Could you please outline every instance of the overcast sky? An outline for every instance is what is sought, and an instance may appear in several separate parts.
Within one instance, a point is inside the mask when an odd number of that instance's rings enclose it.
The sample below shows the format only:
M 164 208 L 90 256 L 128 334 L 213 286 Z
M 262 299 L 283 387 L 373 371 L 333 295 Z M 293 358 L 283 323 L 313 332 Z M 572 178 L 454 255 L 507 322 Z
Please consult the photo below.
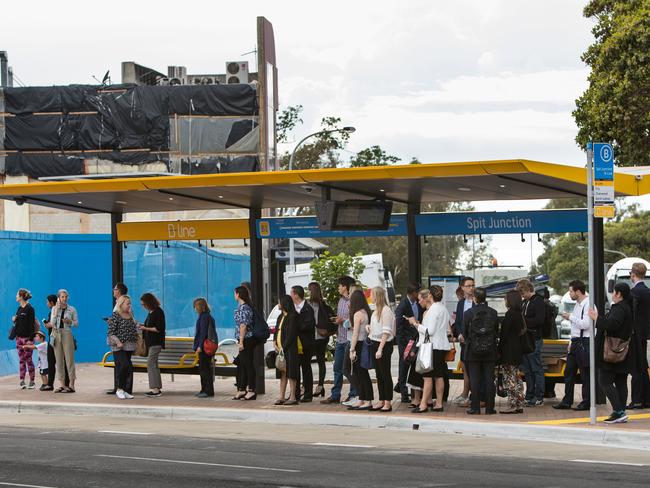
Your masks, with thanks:
M 17 77 L 27 85 L 90 83 L 110 68 L 113 82 L 120 82 L 120 62 L 128 60 L 165 72 L 168 65 L 185 65 L 189 73 L 224 72 L 225 61 L 248 59 L 253 64 L 253 55 L 241 56 L 256 47 L 256 16 L 264 15 L 274 24 L 281 108 L 302 103 L 304 125 L 296 131 L 295 138 L 317 129 L 321 117 L 332 115 L 357 128 L 348 148 L 352 153 L 375 143 L 407 162 L 412 157 L 428 162 L 519 158 L 582 165 L 586 157 L 573 141 L 577 130 L 571 116 L 575 99 L 586 89 L 588 71 L 579 58 L 591 41 L 592 22 L 581 15 L 585 1 L 568 0 L 342 1 L 315 2 L 261 1 L 236 2 L 162 1 L 112 1 L 108 5 L 95 2 L 38 0 L 3 4 L 0 50 L 6 50 Z M 495 240 L 495 252 L 501 261 L 530 264 L 530 246 L 521 246 L 518 235 Z M 480 204 L 479 209 L 540 208 L 540 201 L 506 205 Z

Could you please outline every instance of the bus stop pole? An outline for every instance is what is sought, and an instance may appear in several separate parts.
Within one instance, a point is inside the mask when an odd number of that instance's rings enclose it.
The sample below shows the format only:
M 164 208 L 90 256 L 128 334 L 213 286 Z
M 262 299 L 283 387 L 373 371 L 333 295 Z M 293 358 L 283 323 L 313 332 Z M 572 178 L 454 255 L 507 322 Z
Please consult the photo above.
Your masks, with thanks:
M 421 282 L 422 277 L 421 254 L 421 248 L 420 237 L 416 233 L 415 218 L 420 212 L 420 203 L 409 203 L 407 207 L 407 257 L 409 281 L 416 284 Z M 424 288 L 428 288 L 428 283 L 420 283 Z
M 596 296 L 594 252 L 594 239 L 593 218 L 594 214 L 593 201 L 593 146 L 590 142 L 587 147 L 587 185 L 588 229 L 588 253 L 589 275 L 590 308 L 594 306 L 594 300 Z M 589 346 L 590 376 L 590 424 L 595 425 L 597 421 L 596 398 L 595 337 L 595 332 L 594 321 L 590 319 L 591 327 Z
M 262 240 L 257 237 L 257 220 L 261 218 L 261 208 L 249 208 L 250 262 L 251 288 L 252 300 L 257 312 L 264 314 L 264 290 L 263 267 L 263 259 Z M 260 394 L 265 394 L 265 373 L 264 350 L 264 344 L 260 344 L 254 348 L 253 360 L 256 378 L 256 392 Z
M 123 217 L 121 213 L 111 213 L 111 253 L 112 275 L 112 286 L 119 282 L 123 282 L 123 250 L 121 242 L 118 240 L 117 229 L 117 224 L 122 222 Z

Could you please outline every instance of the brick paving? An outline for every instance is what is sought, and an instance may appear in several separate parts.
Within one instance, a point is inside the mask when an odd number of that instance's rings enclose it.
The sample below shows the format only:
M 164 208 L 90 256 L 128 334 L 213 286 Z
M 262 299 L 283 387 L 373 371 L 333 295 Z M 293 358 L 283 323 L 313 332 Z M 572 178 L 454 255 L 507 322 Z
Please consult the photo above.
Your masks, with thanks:
M 278 406 L 272 405 L 278 397 L 279 381 L 275 379 L 275 372 L 271 370 L 266 371 L 266 394 L 253 401 L 232 401 L 235 391 L 233 378 L 217 378 L 215 384 L 215 397 L 211 399 L 198 399 L 193 396 L 199 389 L 199 377 L 192 375 L 175 375 L 172 382 L 171 375 L 163 374 L 163 396 L 156 398 L 148 398 L 143 395 L 148 390 L 147 375 L 139 373 L 134 378 L 134 399 L 125 401 L 104 392 L 113 386 L 113 370 L 93 363 L 77 364 L 77 392 L 69 394 L 38 391 L 41 380 L 37 379 L 37 390 L 19 390 L 17 376 L 0 377 L 0 399 L 7 401 L 26 401 L 107 404 L 111 405 L 126 404 L 130 406 L 201 407 L 271 409 L 287 410 L 292 409 L 309 412 L 322 412 L 361 415 L 384 415 L 373 412 L 350 412 L 342 405 L 321 405 L 318 398 L 311 403 L 304 403 L 297 406 Z M 523 423 L 587 418 L 589 412 L 559 411 L 551 407 L 560 399 L 547 399 L 544 406 L 525 409 L 525 413 L 521 415 L 467 416 L 466 409 L 447 402 L 444 413 L 412 414 L 406 405 L 401 404 L 398 394 L 393 401 L 393 412 L 386 415 L 416 418 L 425 417 L 483 422 Z M 647 418 L 632 419 L 629 423 L 606 427 L 650 431 L 650 409 L 630 412 Z M 455 398 L 462 390 L 462 381 L 450 380 L 450 398 Z M 608 415 L 610 411 L 609 405 L 602 405 L 598 407 L 598 416 Z M 505 399 L 497 397 L 496 410 L 507 408 Z M 556 385 L 557 396 L 563 395 L 563 385 Z M 564 425 L 592 427 L 585 423 L 573 423 Z M 328 363 L 328 377 L 327 382 L 331 382 L 331 363 Z M 326 385 L 327 394 L 331 385 Z M 347 385 L 343 387 L 346 395 Z

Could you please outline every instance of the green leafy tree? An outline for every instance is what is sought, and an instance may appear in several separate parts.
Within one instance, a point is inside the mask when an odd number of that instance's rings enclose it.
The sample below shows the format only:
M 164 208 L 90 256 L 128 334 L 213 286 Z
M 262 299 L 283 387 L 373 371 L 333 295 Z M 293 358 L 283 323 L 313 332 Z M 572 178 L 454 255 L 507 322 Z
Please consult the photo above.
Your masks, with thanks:
M 294 106 L 289 106 L 280 113 L 277 120 L 277 139 L 279 143 L 285 143 L 289 141 L 288 139 L 289 135 L 297 125 L 303 123 L 301 116 L 303 109 L 303 105 L 296 105 Z
M 338 279 L 342 276 L 350 276 L 357 280 L 366 268 L 360 257 L 342 253 L 334 254 L 329 251 L 326 251 L 311 262 L 312 279 L 320 283 L 324 298 L 332 306 L 337 303 L 339 295 L 338 290 Z
M 350 164 L 353 167 L 384 166 L 397 163 L 401 159 L 395 156 L 387 154 L 379 145 L 374 145 L 360 151 L 351 159 Z
M 584 16 L 596 21 L 592 31 L 595 41 L 582 56 L 582 60 L 591 68 L 588 88 L 577 101 L 573 116 L 579 128 L 576 141 L 581 148 L 589 141 L 613 141 L 617 164 L 626 166 L 650 163 L 650 0 L 590 0 L 584 9 Z

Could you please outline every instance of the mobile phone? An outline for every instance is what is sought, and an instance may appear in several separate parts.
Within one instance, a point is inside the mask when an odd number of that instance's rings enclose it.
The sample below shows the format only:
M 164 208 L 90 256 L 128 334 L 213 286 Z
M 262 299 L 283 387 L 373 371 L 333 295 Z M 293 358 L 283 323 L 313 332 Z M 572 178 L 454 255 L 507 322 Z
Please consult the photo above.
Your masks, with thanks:
M 45 318 L 43 318 L 42 320 L 42 324 L 43 323 L 45 324 L 49 322 L 49 320 Z

